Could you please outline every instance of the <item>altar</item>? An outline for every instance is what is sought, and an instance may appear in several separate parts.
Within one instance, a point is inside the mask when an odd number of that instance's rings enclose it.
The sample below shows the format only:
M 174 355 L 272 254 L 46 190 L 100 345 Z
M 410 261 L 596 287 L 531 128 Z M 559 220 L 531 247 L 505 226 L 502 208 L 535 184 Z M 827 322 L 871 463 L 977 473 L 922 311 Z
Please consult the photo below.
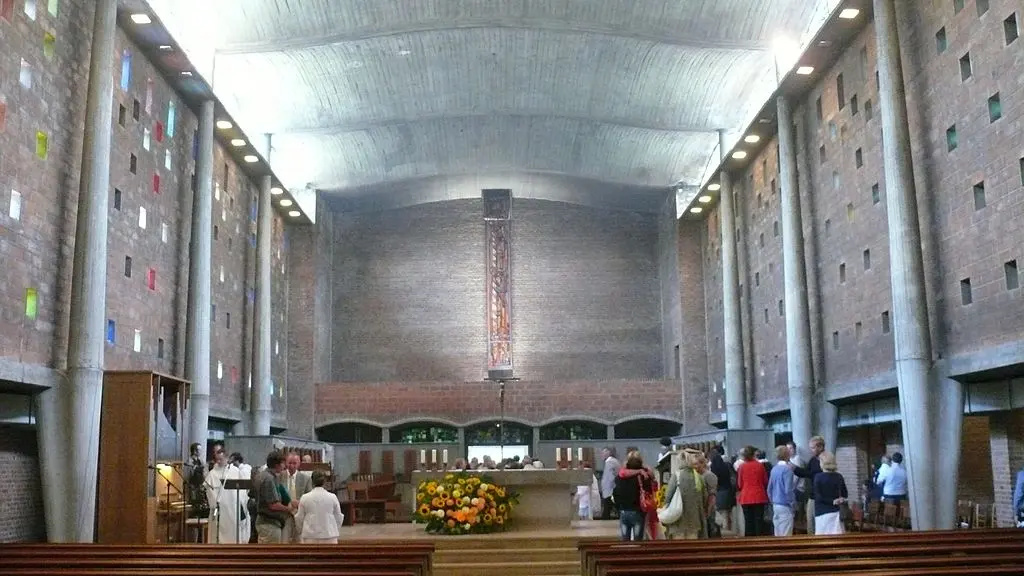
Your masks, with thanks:
M 495 483 L 519 494 L 519 503 L 510 519 L 511 530 L 526 528 L 570 528 L 577 514 L 572 502 L 572 497 L 580 485 L 590 486 L 593 480 L 594 471 L 590 469 L 517 469 L 515 470 L 494 470 L 474 472 L 469 473 L 490 476 Z M 414 471 L 411 478 L 414 486 L 424 481 L 440 480 L 451 471 Z

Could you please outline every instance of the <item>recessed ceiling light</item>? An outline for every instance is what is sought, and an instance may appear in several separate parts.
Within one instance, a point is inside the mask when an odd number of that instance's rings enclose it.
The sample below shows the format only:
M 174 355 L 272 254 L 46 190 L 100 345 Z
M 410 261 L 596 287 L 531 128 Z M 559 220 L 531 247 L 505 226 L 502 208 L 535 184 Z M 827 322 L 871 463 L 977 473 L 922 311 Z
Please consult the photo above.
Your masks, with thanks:
M 703 208 L 699 207 L 700 206 L 695 206 L 690 209 L 690 212 L 694 214 L 699 214 L 703 212 Z
M 809 75 L 814 72 L 814 67 L 810 66 L 801 66 L 797 68 L 796 73 L 800 75 Z
M 241 147 L 246 145 L 247 144 L 246 140 L 239 138 L 235 138 L 230 141 L 231 145 L 235 147 Z
M 716 191 L 720 190 L 721 186 L 719 183 L 713 183 L 708 185 L 708 187 L 707 187 L 709 191 Z
M 771 118 L 763 117 L 758 119 L 759 124 L 769 124 L 772 122 Z
M 170 45 L 161 45 L 157 48 L 161 51 L 169 51 L 173 50 L 172 46 Z
M 406 49 L 403 49 L 398 51 L 398 54 L 402 56 L 406 56 L 411 54 L 411 51 Z
M 748 143 L 755 143 L 759 142 L 760 138 L 760 136 L 755 134 L 750 134 L 750 135 L 745 136 L 744 141 Z
M 853 19 L 859 15 L 860 9 L 848 8 L 842 10 L 839 15 L 839 18 L 846 19 Z
M 742 150 L 740 150 L 733 153 L 732 157 L 736 159 L 743 159 L 747 157 L 747 152 Z
M 293 210 L 288 212 L 289 217 L 297 217 L 301 216 L 301 212 L 297 210 Z
M 223 130 L 230 129 L 234 126 L 233 125 L 230 121 L 224 120 L 220 120 L 216 122 L 216 127 Z
M 832 41 L 828 40 L 821 40 L 816 44 L 820 47 L 828 47 L 832 45 Z
M 185 77 L 189 77 L 193 76 L 193 73 L 190 71 L 186 71 L 188 70 L 180 72 L 182 73 L 180 74 Z
M 711 202 L 713 197 L 706 195 L 698 197 L 698 202 L 701 203 L 706 204 Z
M 274 195 L 279 195 L 283 193 L 283 190 L 279 187 L 272 187 L 271 190 L 271 194 Z
M 250 155 L 245 155 L 244 157 L 244 161 L 248 163 L 255 163 L 259 161 L 259 158 L 255 155 Z
M 281 200 L 280 200 L 279 204 L 283 207 L 289 207 L 293 205 L 293 201 L 289 199 L 285 198 Z
M 130 16 L 131 20 L 136 24 L 142 25 L 151 24 L 152 21 L 149 15 L 144 13 L 135 13 Z

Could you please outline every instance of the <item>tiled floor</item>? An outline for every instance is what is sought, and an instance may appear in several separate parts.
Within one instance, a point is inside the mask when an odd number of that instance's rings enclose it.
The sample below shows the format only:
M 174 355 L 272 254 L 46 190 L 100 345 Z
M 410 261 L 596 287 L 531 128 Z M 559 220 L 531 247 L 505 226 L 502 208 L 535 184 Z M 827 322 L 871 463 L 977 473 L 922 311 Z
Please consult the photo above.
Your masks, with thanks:
M 457 537 L 461 540 L 470 539 L 508 539 L 574 537 L 578 538 L 601 537 L 616 537 L 618 533 L 618 521 L 574 521 L 571 528 L 563 529 L 541 528 L 526 528 L 499 533 Z M 403 524 L 393 523 L 389 524 L 361 524 L 342 528 L 341 539 L 370 539 L 374 540 L 385 539 L 421 539 L 449 538 L 425 533 L 423 525 L 409 523 Z

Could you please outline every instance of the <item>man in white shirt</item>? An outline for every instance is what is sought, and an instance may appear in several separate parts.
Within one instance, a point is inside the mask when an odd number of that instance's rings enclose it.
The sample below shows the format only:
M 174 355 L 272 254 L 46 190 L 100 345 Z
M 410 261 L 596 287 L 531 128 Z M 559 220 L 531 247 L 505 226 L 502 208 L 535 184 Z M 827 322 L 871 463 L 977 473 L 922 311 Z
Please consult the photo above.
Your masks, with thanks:
M 899 505 L 907 496 L 907 478 L 905 469 L 902 465 L 903 457 L 901 453 L 897 452 L 891 456 L 891 464 L 886 468 L 880 470 L 878 476 L 877 484 L 882 487 L 883 501 L 893 503 Z
M 300 457 L 297 453 L 293 452 L 288 454 L 282 482 L 287 490 L 292 502 L 298 503 L 304 495 L 311 491 L 311 476 L 299 472 Z M 283 542 L 288 543 L 298 542 L 299 536 L 298 524 L 293 522 L 293 518 L 287 518 L 283 531 Z
M 336 495 L 323 489 L 326 477 L 322 471 L 316 470 L 311 474 L 312 490 L 301 497 L 294 519 L 296 530 L 301 536 L 301 543 L 308 544 L 337 544 L 344 518 L 340 508 L 340 504 Z
M 621 464 L 615 456 L 615 449 L 612 447 L 606 447 L 602 449 L 602 455 L 604 458 L 604 466 L 600 483 L 600 494 L 602 498 L 602 506 L 601 519 L 606 520 L 611 519 L 612 509 L 614 505 L 612 501 L 612 494 Z

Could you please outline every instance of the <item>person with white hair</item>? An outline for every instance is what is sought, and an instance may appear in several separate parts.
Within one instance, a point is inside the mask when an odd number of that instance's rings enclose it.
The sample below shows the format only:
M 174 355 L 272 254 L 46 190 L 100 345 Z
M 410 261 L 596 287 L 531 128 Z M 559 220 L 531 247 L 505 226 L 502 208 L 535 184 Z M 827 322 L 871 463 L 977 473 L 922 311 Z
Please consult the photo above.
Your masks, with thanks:
M 324 489 L 326 474 L 320 470 L 312 471 L 311 478 L 313 489 L 301 497 L 294 518 L 296 531 L 300 536 L 301 543 L 308 544 L 337 544 L 344 519 L 337 496 Z

